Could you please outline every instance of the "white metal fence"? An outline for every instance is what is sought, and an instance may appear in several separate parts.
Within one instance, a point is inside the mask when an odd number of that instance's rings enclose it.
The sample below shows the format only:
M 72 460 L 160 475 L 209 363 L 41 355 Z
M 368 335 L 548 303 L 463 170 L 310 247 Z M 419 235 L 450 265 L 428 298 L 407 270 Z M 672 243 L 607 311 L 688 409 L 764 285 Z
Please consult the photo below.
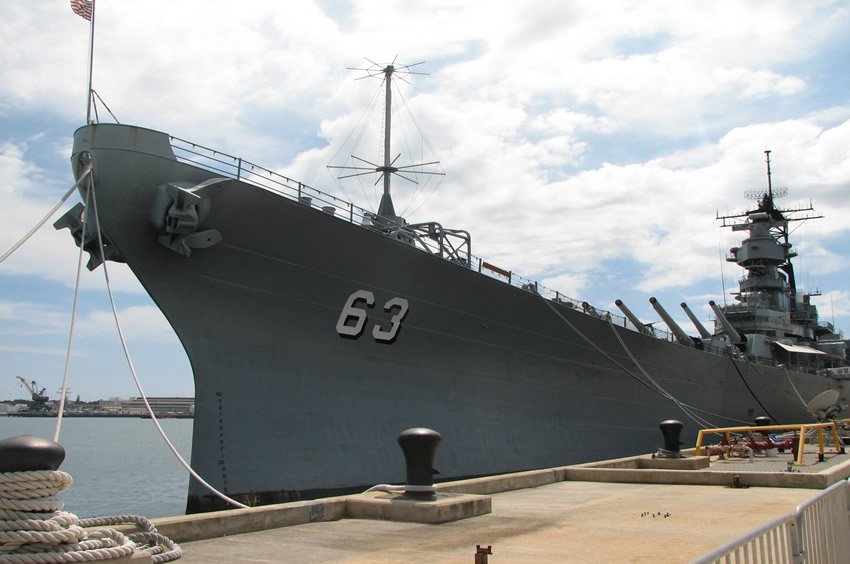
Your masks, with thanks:
M 721 563 L 725 564 L 822 563 L 850 563 L 850 482 L 842 480 L 797 507 L 794 512 L 778 518 L 726 544 L 694 561 L 698 564 Z

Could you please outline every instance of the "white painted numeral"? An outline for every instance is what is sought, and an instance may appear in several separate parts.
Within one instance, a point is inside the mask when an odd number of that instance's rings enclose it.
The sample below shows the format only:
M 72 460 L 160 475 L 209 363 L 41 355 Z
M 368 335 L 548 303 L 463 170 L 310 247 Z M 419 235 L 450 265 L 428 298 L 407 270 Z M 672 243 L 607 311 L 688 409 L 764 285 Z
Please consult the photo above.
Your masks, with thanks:
M 351 294 L 347 300 L 340 315 L 336 326 L 337 332 L 341 335 L 353 337 L 358 337 L 362 332 L 367 318 L 367 314 L 365 310 L 354 306 L 361 300 L 364 301 L 366 306 L 372 307 L 374 303 L 374 295 L 371 291 L 363 290 L 358 290 Z M 349 323 L 353 320 L 353 324 Z
M 346 301 L 336 325 L 336 329 L 339 335 L 354 338 L 359 337 L 363 332 L 368 317 L 367 308 L 373 307 L 375 300 L 374 293 L 367 290 L 359 290 L 352 293 Z M 383 307 L 384 311 L 393 313 L 386 328 L 377 322 L 372 329 L 372 335 L 376 341 L 385 342 L 391 342 L 395 340 L 402 323 L 409 309 L 409 304 L 407 299 L 399 297 L 393 297 L 386 302 Z
M 372 333 L 374 338 L 379 341 L 390 342 L 394 340 L 398 332 L 401 323 L 408 311 L 409 305 L 407 299 L 396 297 L 389 300 L 384 306 L 384 311 L 389 312 L 396 308 L 398 308 L 394 315 L 390 319 L 390 325 L 389 329 L 385 329 L 378 324 L 374 325 Z

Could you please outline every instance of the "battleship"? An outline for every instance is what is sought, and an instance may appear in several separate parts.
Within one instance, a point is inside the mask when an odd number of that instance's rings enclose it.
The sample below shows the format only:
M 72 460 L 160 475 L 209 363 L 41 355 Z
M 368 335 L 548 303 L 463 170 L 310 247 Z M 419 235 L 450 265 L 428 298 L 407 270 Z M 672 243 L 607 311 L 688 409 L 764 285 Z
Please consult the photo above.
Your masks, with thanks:
M 658 422 L 673 418 L 686 422 L 682 441 L 693 441 L 700 426 L 744 425 L 763 415 L 781 424 L 838 416 L 847 401 L 848 343 L 829 323 L 821 324 L 810 295 L 796 289 L 788 227 L 798 210 L 780 210 L 769 178 L 752 211 L 718 218 L 744 237 L 727 258 L 745 269 L 734 305 L 711 304 L 717 322 L 709 331 L 686 304 L 681 304 L 696 329 L 692 337 L 655 298 L 651 300 L 670 331 L 644 324 L 618 299 L 623 316 L 567 297 L 472 254 L 470 233 L 432 221 L 413 223 L 395 213 L 389 178 L 416 172 L 389 159 L 390 83 L 400 67 L 388 64 L 380 69 L 387 91 L 386 145 L 382 164 L 359 163 L 384 181 L 380 206 L 373 212 L 250 162 L 165 133 L 130 125 L 90 123 L 75 131 L 71 162 L 83 200 L 57 222 L 90 254 L 90 270 L 107 260 L 127 263 L 172 326 L 190 361 L 196 386 L 191 464 L 201 477 L 227 495 L 251 505 L 328 496 L 402 479 L 405 470 L 394 438 L 406 427 L 431 427 L 445 436 L 436 460 L 442 480 L 565 465 L 646 452 L 659 443 Z M 186 511 L 194 512 L 222 508 L 223 502 L 191 479 Z

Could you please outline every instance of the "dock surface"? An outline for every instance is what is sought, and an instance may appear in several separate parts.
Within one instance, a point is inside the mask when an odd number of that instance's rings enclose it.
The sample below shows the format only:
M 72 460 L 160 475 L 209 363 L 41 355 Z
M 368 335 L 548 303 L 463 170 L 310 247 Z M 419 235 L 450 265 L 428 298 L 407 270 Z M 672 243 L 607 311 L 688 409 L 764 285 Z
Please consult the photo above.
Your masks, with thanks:
M 346 563 L 401 562 L 475 562 L 476 547 L 492 547 L 487 563 L 533 562 L 689 562 L 773 520 L 792 513 L 798 505 L 818 495 L 827 486 L 850 476 L 850 455 L 831 451 L 822 462 L 808 445 L 806 465 L 788 472 L 791 453 L 748 459 L 713 460 L 697 457 L 678 462 L 696 467 L 687 471 L 645 467 L 668 464 L 645 456 L 438 484 L 441 492 L 490 496 L 492 513 L 436 524 L 354 518 L 343 509 L 350 499 L 364 496 L 349 496 L 155 520 L 161 531 L 181 543 L 185 562 L 339 562 Z
M 561 482 L 548 485 L 494 494 L 492 514 L 436 525 L 357 519 L 305 524 L 182 544 L 185 562 L 227 561 L 232 562 L 473 562 L 477 545 L 493 547 L 489 562 L 687 562 L 791 510 L 818 492 L 810 489 L 704 486 L 577 482 Z

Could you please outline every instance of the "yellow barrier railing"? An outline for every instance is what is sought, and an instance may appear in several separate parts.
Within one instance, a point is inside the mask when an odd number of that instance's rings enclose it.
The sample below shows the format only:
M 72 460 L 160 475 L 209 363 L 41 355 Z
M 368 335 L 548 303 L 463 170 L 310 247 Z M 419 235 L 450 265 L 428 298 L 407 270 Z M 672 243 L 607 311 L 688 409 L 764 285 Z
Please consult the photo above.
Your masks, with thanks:
M 799 431 L 799 440 L 796 465 L 803 466 L 804 446 L 806 442 L 807 431 L 816 429 L 818 434 L 819 455 L 822 461 L 824 452 L 824 429 L 830 428 L 838 451 L 843 452 L 842 442 L 839 436 L 837 423 L 850 421 L 850 418 L 827 423 L 811 423 L 787 425 L 745 426 L 708 429 L 701 429 L 698 433 L 695 452 L 696 456 L 702 456 L 703 440 L 706 434 L 724 434 L 728 443 L 732 433 L 746 433 L 751 436 L 755 433 L 764 433 L 768 431 Z

